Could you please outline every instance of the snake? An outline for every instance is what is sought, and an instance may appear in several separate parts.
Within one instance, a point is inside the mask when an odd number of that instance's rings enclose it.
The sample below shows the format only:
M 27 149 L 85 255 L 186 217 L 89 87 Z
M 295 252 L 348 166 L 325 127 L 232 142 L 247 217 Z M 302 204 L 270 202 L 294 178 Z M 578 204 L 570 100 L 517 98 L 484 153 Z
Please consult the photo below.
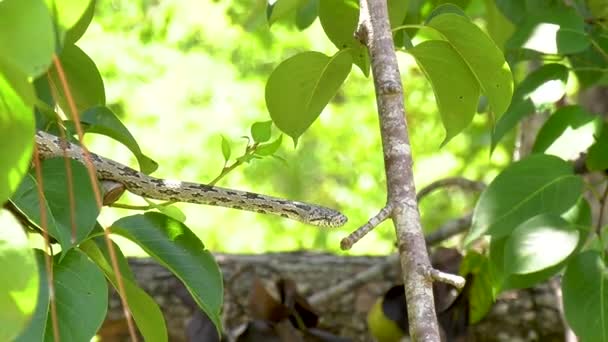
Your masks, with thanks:
M 61 157 L 66 157 L 86 165 L 88 157 L 96 171 L 96 175 L 99 180 L 106 180 L 120 183 L 130 192 L 136 195 L 156 200 L 191 203 L 223 207 L 274 215 L 321 227 L 338 227 L 344 225 L 347 221 L 347 217 L 337 210 L 314 204 L 284 199 L 256 193 L 232 189 L 206 184 L 157 178 L 138 171 L 123 164 L 88 151 L 76 144 L 44 131 L 38 130 L 35 136 L 36 147 L 41 158 L 46 159 Z

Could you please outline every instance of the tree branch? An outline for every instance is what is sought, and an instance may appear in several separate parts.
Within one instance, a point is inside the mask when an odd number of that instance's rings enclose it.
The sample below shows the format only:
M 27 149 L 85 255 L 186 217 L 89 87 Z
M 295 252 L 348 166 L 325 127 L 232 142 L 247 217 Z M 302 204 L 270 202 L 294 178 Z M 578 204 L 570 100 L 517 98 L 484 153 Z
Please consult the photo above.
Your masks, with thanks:
M 360 16 L 357 36 L 369 49 L 374 80 L 380 124 L 388 191 L 388 202 L 393 209 L 391 214 L 394 224 L 398 242 L 400 260 L 407 301 L 410 335 L 414 341 L 439 341 L 440 337 L 433 299 L 432 282 L 421 272 L 421 268 L 431 267 L 421 226 L 413 176 L 411 148 L 405 118 L 404 97 L 388 15 L 386 0 L 360 0 Z
M 385 221 L 391 214 L 392 208 L 390 203 L 383 208 L 374 217 L 370 218 L 368 222 L 353 232 L 348 236 L 341 240 L 341 249 L 346 250 L 350 249 L 354 244 L 371 231 L 381 223 Z
M 394 267 L 399 260 L 399 254 L 391 254 L 384 259 L 384 261 L 372 266 L 353 277 L 343 281 L 322 291 L 315 293 L 308 297 L 308 301 L 314 306 L 340 296 L 351 291 L 356 288 L 375 279 L 380 278 L 382 274 L 386 273 L 389 268 Z M 460 218 L 448 221 L 436 230 L 426 236 L 426 241 L 427 245 L 431 246 L 441 242 L 466 230 L 471 224 L 472 215 L 468 214 Z

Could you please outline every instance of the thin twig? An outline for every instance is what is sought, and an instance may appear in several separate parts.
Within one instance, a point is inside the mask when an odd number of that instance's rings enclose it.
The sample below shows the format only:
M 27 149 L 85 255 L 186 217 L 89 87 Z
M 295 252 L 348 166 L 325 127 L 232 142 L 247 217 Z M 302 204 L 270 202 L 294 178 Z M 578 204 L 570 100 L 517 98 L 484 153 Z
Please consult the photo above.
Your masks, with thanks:
M 383 208 L 374 216 L 368 220 L 368 222 L 354 231 L 348 236 L 342 240 L 340 245 L 342 250 L 347 250 L 351 248 L 354 244 L 371 231 L 381 223 L 385 221 L 390 215 L 392 210 L 392 205 L 389 203 Z
M 458 234 L 463 232 L 471 226 L 472 217 L 472 213 L 453 220 L 451 220 L 442 225 L 440 228 L 432 232 L 425 237 L 425 239 L 428 245 L 434 245 L 447 239 Z
M 460 290 L 463 288 L 466 282 L 464 277 L 444 272 L 440 270 L 430 267 L 424 267 L 420 270 L 426 275 L 428 279 L 432 281 L 436 281 L 448 284 L 453 286 Z
M 417 193 L 417 200 L 420 201 L 420 200 L 434 191 L 446 187 L 451 187 L 455 186 L 465 190 L 473 191 L 478 192 L 482 191 L 486 187 L 485 183 L 477 181 L 470 180 L 466 178 L 462 177 L 450 177 L 438 180 L 431 183 L 422 189 Z
M 331 287 L 316 293 L 308 297 L 308 301 L 314 306 L 330 300 L 351 291 L 356 288 L 377 278 L 391 268 L 398 266 L 399 256 L 396 252 L 386 257 L 384 261 L 370 267 L 356 275 L 355 277 L 347 279 Z M 472 214 L 468 214 L 460 218 L 448 221 L 435 231 L 425 237 L 426 243 L 430 246 L 441 242 L 466 230 L 470 226 Z

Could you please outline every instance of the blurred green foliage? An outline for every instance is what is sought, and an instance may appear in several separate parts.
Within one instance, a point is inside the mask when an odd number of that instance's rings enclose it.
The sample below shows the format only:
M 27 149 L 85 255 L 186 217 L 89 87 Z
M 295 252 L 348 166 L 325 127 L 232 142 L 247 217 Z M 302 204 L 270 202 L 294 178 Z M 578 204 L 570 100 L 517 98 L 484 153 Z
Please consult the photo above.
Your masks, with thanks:
M 97 64 L 104 79 L 108 104 L 123 119 L 142 147 L 143 152 L 161 164 L 155 176 L 177 179 L 208 182 L 219 174 L 224 164 L 221 147 L 221 134 L 231 141 L 233 151 L 244 149 L 246 142 L 241 136 L 248 135 L 251 124 L 269 119 L 264 100 L 264 85 L 271 71 L 284 59 L 298 52 L 313 50 L 332 55 L 336 50 L 323 32 L 317 19 L 307 31 L 299 32 L 293 24 L 278 22 L 269 29 L 265 19 L 265 0 L 246 1 L 144 0 L 98 1 L 95 17 L 87 32 L 78 44 Z M 345 84 L 311 128 L 301 137 L 296 150 L 289 139 L 284 139 L 278 154 L 286 159 L 285 163 L 273 158 L 253 161 L 228 174 L 218 185 L 322 204 L 341 210 L 349 217 L 349 223 L 341 229 L 321 230 L 295 222 L 257 214 L 207 206 L 180 204 L 187 216 L 187 223 L 211 251 L 239 253 L 309 249 L 338 252 L 340 239 L 365 222 L 383 206 L 386 199 L 384 168 L 372 79 L 364 77 L 359 69 L 354 69 Z M 489 182 L 510 160 L 512 137 L 503 140 L 490 157 L 488 119 L 486 115 L 476 115 L 473 124 L 443 148 L 438 148 L 445 136 L 430 86 L 408 55 L 398 54 L 404 84 L 407 118 L 415 162 L 415 181 L 419 189 L 435 180 L 456 175 Z M 448 189 L 432 194 L 421 202 L 420 207 L 424 229 L 431 232 L 448 219 L 458 217 L 472 210 L 476 196 Z M 394 231 L 390 222 L 386 222 L 356 245 L 350 254 L 384 254 L 394 249 Z M 89 141 L 91 150 L 114 159 L 136 165 L 128 150 L 104 137 L 90 137 Z M 104 208 L 100 220 L 104 226 L 127 214 L 125 210 Z M 125 245 L 125 253 L 138 254 L 137 248 Z M 124 197 L 122 201 L 142 203 L 134 197 Z M 273 127 L 273 136 L 280 133 Z

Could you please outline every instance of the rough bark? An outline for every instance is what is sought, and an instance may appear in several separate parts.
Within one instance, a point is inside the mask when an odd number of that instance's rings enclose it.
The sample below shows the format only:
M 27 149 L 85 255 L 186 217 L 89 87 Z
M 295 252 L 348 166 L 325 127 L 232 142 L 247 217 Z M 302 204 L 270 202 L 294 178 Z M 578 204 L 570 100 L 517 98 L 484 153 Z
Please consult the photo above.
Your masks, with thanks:
M 215 254 L 223 271 L 225 282 L 224 326 L 229 330 L 248 320 L 247 309 L 247 299 L 254 278 L 270 280 L 285 276 L 295 280 L 300 291 L 307 296 L 321 292 L 347 279 L 351 279 L 371 267 L 384 263 L 387 257 L 351 257 L 302 252 L 256 255 L 235 255 Z M 564 332 L 553 287 L 549 284 L 544 284 L 532 289 L 503 293 L 486 318 L 469 329 L 466 341 L 563 341 Z M 350 337 L 354 341 L 372 341 L 367 331 L 366 316 L 369 309 L 377 298 L 392 285 L 400 281 L 399 263 L 395 257 L 394 262 L 382 272 L 347 293 L 313 305 L 320 315 L 322 327 L 341 336 Z M 179 281 L 168 271 L 151 260 L 147 259 L 129 259 L 140 285 L 160 304 L 166 319 L 171 341 L 187 341 L 186 334 L 190 321 L 200 313 Z M 108 317 L 100 333 L 103 341 L 128 341 L 128 332 L 118 298 L 114 292 L 111 297 Z M 194 341 L 208 341 L 199 335 Z
M 440 337 L 433 296 L 432 281 L 429 276 L 431 267 L 421 226 L 413 174 L 411 149 L 405 117 L 404 96 L 388 15 L 386 0 L 360 0 L 360 16 L 357 36 L 368 47 L 376 95 L 387 183 L 388 198 L 386 208 L 394 223 L 402 270 L 402 276 L 406 294 L 410 333 L 415 341 L 439 341 Z

